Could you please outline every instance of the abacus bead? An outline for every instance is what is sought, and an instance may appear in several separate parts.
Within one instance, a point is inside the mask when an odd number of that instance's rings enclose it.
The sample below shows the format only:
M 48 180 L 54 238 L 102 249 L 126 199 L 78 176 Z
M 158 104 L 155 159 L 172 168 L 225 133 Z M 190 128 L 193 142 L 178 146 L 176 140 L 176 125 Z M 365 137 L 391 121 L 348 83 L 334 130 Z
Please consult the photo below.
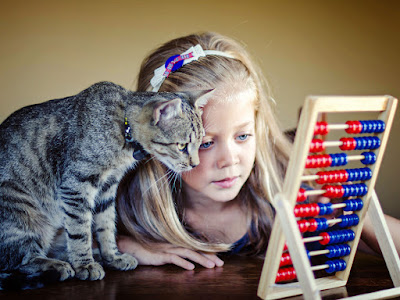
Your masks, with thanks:
M 304 188 L 300 188 L 298 192 L 297 198 L 297 202 L 304 202 L 307 198 L 306 193 L 305 195 L 306 190 Z
M 354 148 L 355 150 L 372 149 L 376 149 L 380 147 L 380 139 L 377 137 L 374 136 L 370 137 L 355 137 L 354 139 L 356 143 L 356 147 Z
M 354 196 L 364 196 L 366 193 L 367 195 L 368 189 L 367 185 L 363 183 L 358 183 L 360 184 L 356 184 L 356 185 L 358 189 L 358 191 L 356 195 Z
M 358 211 L 362 209 L 363 207 L 363 203 L 362 199 L 358 198 L 352 200 L 356 203 L 356 206 L 355 211 Z
M 356 138 L 341 138 L 340 140 L 343 144 L 340 146 L 338 147 L 342 150 L 352 150 L 356 149 L 357 143 L 355 139 Z
M 327 167 L 331 166 L 332 162 L 332 158 L 331 155 L 327 154 L 325 155 L 311 155 L 307 157 L 306 162 L 306 168 L 314 168 Z
M 360 133 L 362 129 L 362 125 L 361 125 L 360 121 L 347 121 L 346 124 L 349 125 L 349 129 L 348 127 L 345 131 L 350 134 L 353 134 Z
M 359 223 L 359 219 L 358 215 L 354 214 L 350 214 L 352 215 L 342 215 L 337 218 L 342 219 L 342 222 L 338 225 L 343 228 L 345 227 L 349 227 L 357 225 Z
M 321 152 L 325 150 L 325 148 L 324 141 L 321 139 L 313 139 L 310 146 L 309 151 L 309 152 L 313 152 L 313 153 L 317 152 Z
M 329 198 L 342 198 L 345 191 L 342 185 L 325 185 L 321 188 L 326 191 L 323 195 Z
M 307 232 L 307 231 L 309 227 L 309 222 L 307 220 L 303 219 L 298 221 L 297 222 L 300 232 Z
M 355 236 L 355 235 L 354 231 L 353 231 L 349 229 L 347 230 L 345 230 L 346 237 L 345 238 L 345 242 L 354 240 Z
M 277 274 L 276 281 L 274 282 L 278 283 L 279 282 L 292 280 L 296 278 L 296 272 L 294 268 L 292 267 L 289 267 L 285 268 L 279 269 Z
M 309 219 L 309 227 L 308 231 L 311 232 L 313 232 L 317 230 L 318 228 L 318 224 L 316 220 L 317 219 L 311 218 L 313 219 Z
M 342 245 L 330 245 L 325 248 L 325 249 L 330 251 L 325 255 L 329 258 L 330 258 L 346 256 L 350 254 L 351 248 L 349 245 L 345 244 L 340 244 Z
M 331 156 L 331 161 L 332 161 L 330 165 L 328 165 L 333 167 L 335 166 L 339 166 L 346 165 L 348 162 L 347 158 L 347 154 L 345 153 L 337 153 L 335 154 L 329 154 L 330 158 Z
M 363 155 L 364 155 L 364 159 L 360 161 L 362 163 L 366 165 L 373 164 L 376 162 L 376 154 L 373 152 L 364 152 L 360 154 Z
M 385 122 L 381 120 L 376 120 L 377 124 L 377 128 L 375 132 L 376 133 L 382 133 L 385 129 Z
M 316 180 L 316 183 L 321 184 L 327 183 L 344 182 L 348 181 L 349 175 L 347 171 L 345 170 L 338 170 L 334 171 L 320 171 L 315 174 L 320 177 Z
M 318 205 L 320 209 L 319 215 L 328 215 L 332 213 L 333 212 L 332 203 L 325 203 L 327 204 L 322 203 L 318 203 Z
M 322 236 L 322 240 L 319 241 L 321 245 L 325 245 L 329 244 L 331 237 L 327 232 L 322 232 L 323 233 L 320 233 L 321 238 Z
M 317 220 L 316 218 L 317 226 L 317 230 L 319 230 L 319 231 L 327 229 L 329 226 L 329 225 L 326 218 L 318 218 Z
M 317 134 L 324 135 L 328 134 L 329 130 L 328 127 L 328 123 L 323 121 L 319 122 L 317 122 L 315 127 L 314 130 L 314 135 L 319 135 Z
M 280 260 L 280 267 L 290 265 L 292 264 L 292 261 L 289 253 L 283 253 Z
M 333 273 L 339 271 L 343 271 L 346 267 L 346 263 L 344 260 L 340 259 L 336 260 L 330 261 L 328 261 L 325 263 L 328 264 L 329 268 L 326 269 L 326 272 L 331 273 Z

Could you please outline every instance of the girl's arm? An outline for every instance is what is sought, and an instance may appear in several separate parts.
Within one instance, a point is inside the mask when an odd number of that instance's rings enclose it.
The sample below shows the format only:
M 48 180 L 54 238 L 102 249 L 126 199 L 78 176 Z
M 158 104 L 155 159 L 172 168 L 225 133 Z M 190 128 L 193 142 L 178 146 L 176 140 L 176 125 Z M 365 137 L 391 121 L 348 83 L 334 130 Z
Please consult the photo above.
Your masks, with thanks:
M 375 252 L 377 253 L 381 253 L 380 249 L 374 230 L 373 226 L 368 214 L 364 220 L 364 224 L 362 232 L 361 238 L 365 244 Z M 397 251 L 400 255 L 400 220 L 385 214 L 385 218 L 391 235 L 395 245 Z
M 151 245 L 151 247 L 145 247 L 139 243 L 134 241 L 131 237 L 125 236 L 119 236 L 117 240 L 118 248 L 123 253 L 128 253 L 134 256 L 138 261 L 140 265 L 153 265 L 155 266 L 167 264 L 174 264 L 187 270 L 192 270 L 196 267 L 192 262 L 197 263 L 207 268 L 213 268 L 217 266 L 221 266 L 225 263 L 214 254 L 210 254 L 200 253 L 192 250 L 174 246 L 175 245 L 159 243 Z

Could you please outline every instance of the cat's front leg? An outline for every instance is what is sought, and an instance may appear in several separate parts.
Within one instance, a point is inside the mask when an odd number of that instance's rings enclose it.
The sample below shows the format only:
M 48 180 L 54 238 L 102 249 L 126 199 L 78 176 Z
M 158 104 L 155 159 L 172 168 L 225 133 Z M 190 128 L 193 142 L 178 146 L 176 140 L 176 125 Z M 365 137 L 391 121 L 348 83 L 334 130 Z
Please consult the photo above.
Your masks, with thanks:
M 104 278 L 105 274 L 103 267 L 99 263 L 94 261 L 92 251 L 92 208 L 94 205 L 94 199 L 95 189 L 89 184 L 81 184 L 81 190 L 70 188 L 74 184 L 68 184 L 69 188 L 62 187 L 60 189 L 61 196 L 64 214 L 64 225 L 66 233 L 69 261 L 74 269 L 76 277 L 82 280 L 99 280 Z
M 96 206 L 94 218 L 95 218 L 95 232 L 97 241 L 99 245 L 101 255 L 104 264 L 108 267 L 119 270 L 130 270 L 135 269 L 138 263 L 134 257 L 128 254 L 121 254 L 117 248 L 115 234 L 116 236 L 116 224 L 115 195 L 117 187 L 117 183 L 115 186 L 109 187 L 108 191 L 104 192 L 100 199 L 100 203 Z

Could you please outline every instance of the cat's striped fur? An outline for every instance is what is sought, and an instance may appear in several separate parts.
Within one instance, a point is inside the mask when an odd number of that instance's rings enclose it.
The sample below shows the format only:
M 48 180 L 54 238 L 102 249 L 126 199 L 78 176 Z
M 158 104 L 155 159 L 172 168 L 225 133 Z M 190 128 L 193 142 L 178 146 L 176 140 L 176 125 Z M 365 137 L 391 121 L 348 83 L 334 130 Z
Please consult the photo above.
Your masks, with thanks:
M 121 270 L 135 269 L 137 262 L 134 257 L 118 252 L 115 240 L 115 196 L 118 183 L 128 169 L 134 167 L 136 160 L 132 157 L 133 146 L 125 140 L 125 116 L 131 127 L 133 138 L 142 145 L 144 149 L 176 172 L 188 171 L 199 163 L 198 150 L 203 134 L 200 109 L 207 97 L 207 93 L 135 93 L 109 82 L 100 82 L 76 95 L 22 108 L 7 118 L 0 126 L 0 289 L 12 287 L 10 278 L 16 274 L 28 282 L 19 282 L 16 288 L 29 288 L 41 286 L 32 277 L 54 275 L 57 280 L 64 280 L 74 276 L 83 280 L 101 280 L 105 274 L 102 266 L 92 258 L 92 233 L 95 234 L 104 266 Z M 67 261 L 50 258 L 48 254 L 54 244 L 54 238 L 61 227 L 67 240 Z

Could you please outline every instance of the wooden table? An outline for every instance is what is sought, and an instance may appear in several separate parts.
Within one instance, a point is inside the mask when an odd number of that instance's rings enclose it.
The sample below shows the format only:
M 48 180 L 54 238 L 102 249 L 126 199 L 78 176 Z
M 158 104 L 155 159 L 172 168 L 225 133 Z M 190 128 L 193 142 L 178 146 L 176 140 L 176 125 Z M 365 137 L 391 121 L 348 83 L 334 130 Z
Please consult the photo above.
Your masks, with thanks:
M 135 270 L 126 272 L 118 271 L 107 271 L 106 276 L 102 281 L 88 282 L 89 281 L 70 280 L 52 285 L 42 289 L 16 292 L 0 292 L 0 299 L 66 299 L 70 300 L 87 299 L 148 299 L 154 300 L 161 299 L 165 300 L 172 299 L 176 300 L 195 299 L 217 300 L 232 299 L 257 299 L 257 289 L 263 261 L 253 258 L 230 257 L 225 259 L 225 264 L 222 268 L 206 269 L 198 265 L 194 271 L 187 271 L 171 265 L 157 267 L 145 266 L 140 266 Z M 357 253 L 347 287 L 332 290 L 323 293 L 323 299 L 335 299 L 384 289 L 393 287 L 390 277 L 383 259 L 362 253 Z

